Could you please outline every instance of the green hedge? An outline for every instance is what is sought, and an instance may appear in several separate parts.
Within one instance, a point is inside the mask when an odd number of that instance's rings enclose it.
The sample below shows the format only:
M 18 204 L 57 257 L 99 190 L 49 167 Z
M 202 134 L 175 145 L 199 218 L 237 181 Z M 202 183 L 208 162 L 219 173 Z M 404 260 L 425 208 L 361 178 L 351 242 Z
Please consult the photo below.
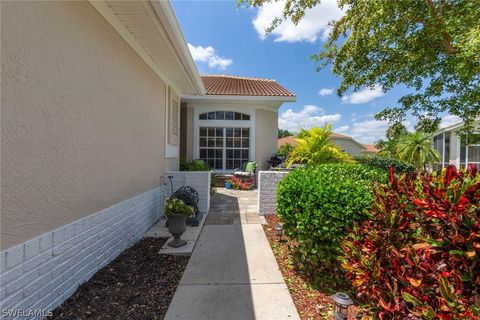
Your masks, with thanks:
M 342 251 L 340 245 L 349 225 L 354 221 L 362 221 L 366 219 L 365 210 L 370 209 L 374 197 L 372 189 L 374 181 L 387 182 L 387 173 L 381 170 L 358 164 L 325 164 L 317 166 L 295 169 L 280 184 L 277 191 L 277 213 L 284 225 L 285 234 L 298 243 L 295 255 L 301 268 L 313 275 L 321 268 L 335 269 L 338 265 L 337 258 Z
M 363 164 L 368 166 L 385 170 L 388 172 L 388 170 L 392 165 L 394 168 L 396 173 L 398 174 L 414 172 L 416 167 L 408 163 L 392 158 L 373 155 L 361 155 L 359 156 L 355 156 L 353 157 L 356 162 L 360 164 Z

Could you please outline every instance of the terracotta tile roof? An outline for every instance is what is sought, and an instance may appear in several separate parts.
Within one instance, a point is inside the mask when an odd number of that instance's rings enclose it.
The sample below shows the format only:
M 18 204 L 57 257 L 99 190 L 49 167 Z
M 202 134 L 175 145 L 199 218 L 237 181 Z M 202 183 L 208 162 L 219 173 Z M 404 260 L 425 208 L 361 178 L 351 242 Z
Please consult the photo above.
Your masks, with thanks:
M 330 138 L 343 139 L 352 139 L 351 137 L 344 135 L 332 132 L 330 135 Z
M 295 146 L 297 144 L 295 136 L 286 136 L 288 137 L 279 138 L 277 144 L 278 147 L 285 144 L 289 144 L 293 146 Z
M 363 145 L 365 148 L 364 153 L 378 153 L 379 151 L 375 146 L 374 144 L 363 144 Z
M 297 144 L 295 136 L 289 136 L 287 137 L 279 138 L 277 144 L 279 148 L 280 146 L 288 143 L 294 146 Z M 368 153 L 378 153 L 379 150 L 373 145 L 375 144 L 361 144 L 365 149 L 361 152 Z M 337 139 L 350 139 L 355 141 L 354 139 L 349 136 L 341 134 L 334 133 L 332 132 L 330 136 L 330 138 Z M 357 144 L 359 144 L 358 141 Z
M 295 95 L 279 84 L 275 80 L 262 78 L 245 77 L 226 75 L 201 75 L 206 91 L 206 95 L 227 95 L 250 96 L 274 96 L 295 97 Z

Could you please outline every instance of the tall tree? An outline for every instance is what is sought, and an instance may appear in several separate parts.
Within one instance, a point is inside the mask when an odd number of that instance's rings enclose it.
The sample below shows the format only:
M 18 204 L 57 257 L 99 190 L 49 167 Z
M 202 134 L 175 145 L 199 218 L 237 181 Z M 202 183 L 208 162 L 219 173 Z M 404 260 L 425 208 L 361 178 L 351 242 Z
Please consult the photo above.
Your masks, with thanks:
M 400 160 L 413 164 L 418 170 L 426 170 L 428 165 L 432 165 L 436 162 L 440 161 L 440 157 L 437 151 L 433 148 L 431 136 L 421 131 L 407 134 L 401 137 L 397 145 L 397 155 Z
M 282 138 L 288 136 L 293 136 L 293 133 L 292 133 L 285 129 L 286 130 L 282 129 L 278 129 L 278 138 Z
M 397 85 L 403 84 L 414 92 L 399 98 L 399 105 L 389 107 L 376 115 L 377 119 L 400 123 L 409 112 L 418 117 L 426 116 L 435 119 L 444 112 L 459 116 L 465 121 L 465 132 L 471 132 L 474 119 L 480 115 L 480 6 L 477 0 L 338 0 L 338 5 L 345 10 L 344 16 L 337 21 L 331 23 L 331 30 L 322 50 L 311 57 L 318 63 L 320 69 L 332 64 L 332 73 L 341 76 L 341 84 L 338 90 L 339 96 L 351 88 L 355 91 L 363 87 L 372 87 L 379 85 L 386 91 Z M 296 25 L 300 22 L 307 10 L 319 4 L 322 0 L 285 0 L 283 15 L 272 22 L 271 31 L 284 20 L 291 19 Z M 278 0 L 238 0 L 254 7 Z
M 397 145 L 400 138 L 408 133 L 406 127 L 401 123 L 397 122 L 392 125 L 387 129 L 386 134 L 386 140 L 381 139 L 374 144 L 379 150 L 379 155 L 393 158 L 397 158 Z

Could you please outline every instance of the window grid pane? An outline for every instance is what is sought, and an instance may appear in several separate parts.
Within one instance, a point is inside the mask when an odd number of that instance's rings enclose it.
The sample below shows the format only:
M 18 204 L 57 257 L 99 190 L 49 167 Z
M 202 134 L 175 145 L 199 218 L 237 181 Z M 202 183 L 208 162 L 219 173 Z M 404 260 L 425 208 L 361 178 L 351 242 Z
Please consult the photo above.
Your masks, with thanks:
M 249 148 L 250 128 L 234 128 L 212 127 L 200 127 L 199 147 L 199 157 L 208 164 L 211 168 L 219 170 L 225 169 L 230 170 L 240 167 L 244 163 L 249 161 Z M 223 159 L 225 153 L 225 168 L 223 168 Z
M 199 116 L 199 120 L 240 120 L 238 121 L 245 120 L 250 120 L 250 115 L 238 112 L 228 111 L 216 111 L 212 112 L 209 112 L 200 114 Z

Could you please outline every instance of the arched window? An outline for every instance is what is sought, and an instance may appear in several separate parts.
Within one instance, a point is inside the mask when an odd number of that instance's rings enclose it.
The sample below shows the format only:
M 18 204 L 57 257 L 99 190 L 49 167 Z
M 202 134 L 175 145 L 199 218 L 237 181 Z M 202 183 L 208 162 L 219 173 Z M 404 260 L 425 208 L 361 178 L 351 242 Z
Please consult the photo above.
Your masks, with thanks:
M 199 115 L 199 120 L 250 120 L 250 115 L 238 112 L 228 111 L 215 111 L 213 112 L 203 113 Z

